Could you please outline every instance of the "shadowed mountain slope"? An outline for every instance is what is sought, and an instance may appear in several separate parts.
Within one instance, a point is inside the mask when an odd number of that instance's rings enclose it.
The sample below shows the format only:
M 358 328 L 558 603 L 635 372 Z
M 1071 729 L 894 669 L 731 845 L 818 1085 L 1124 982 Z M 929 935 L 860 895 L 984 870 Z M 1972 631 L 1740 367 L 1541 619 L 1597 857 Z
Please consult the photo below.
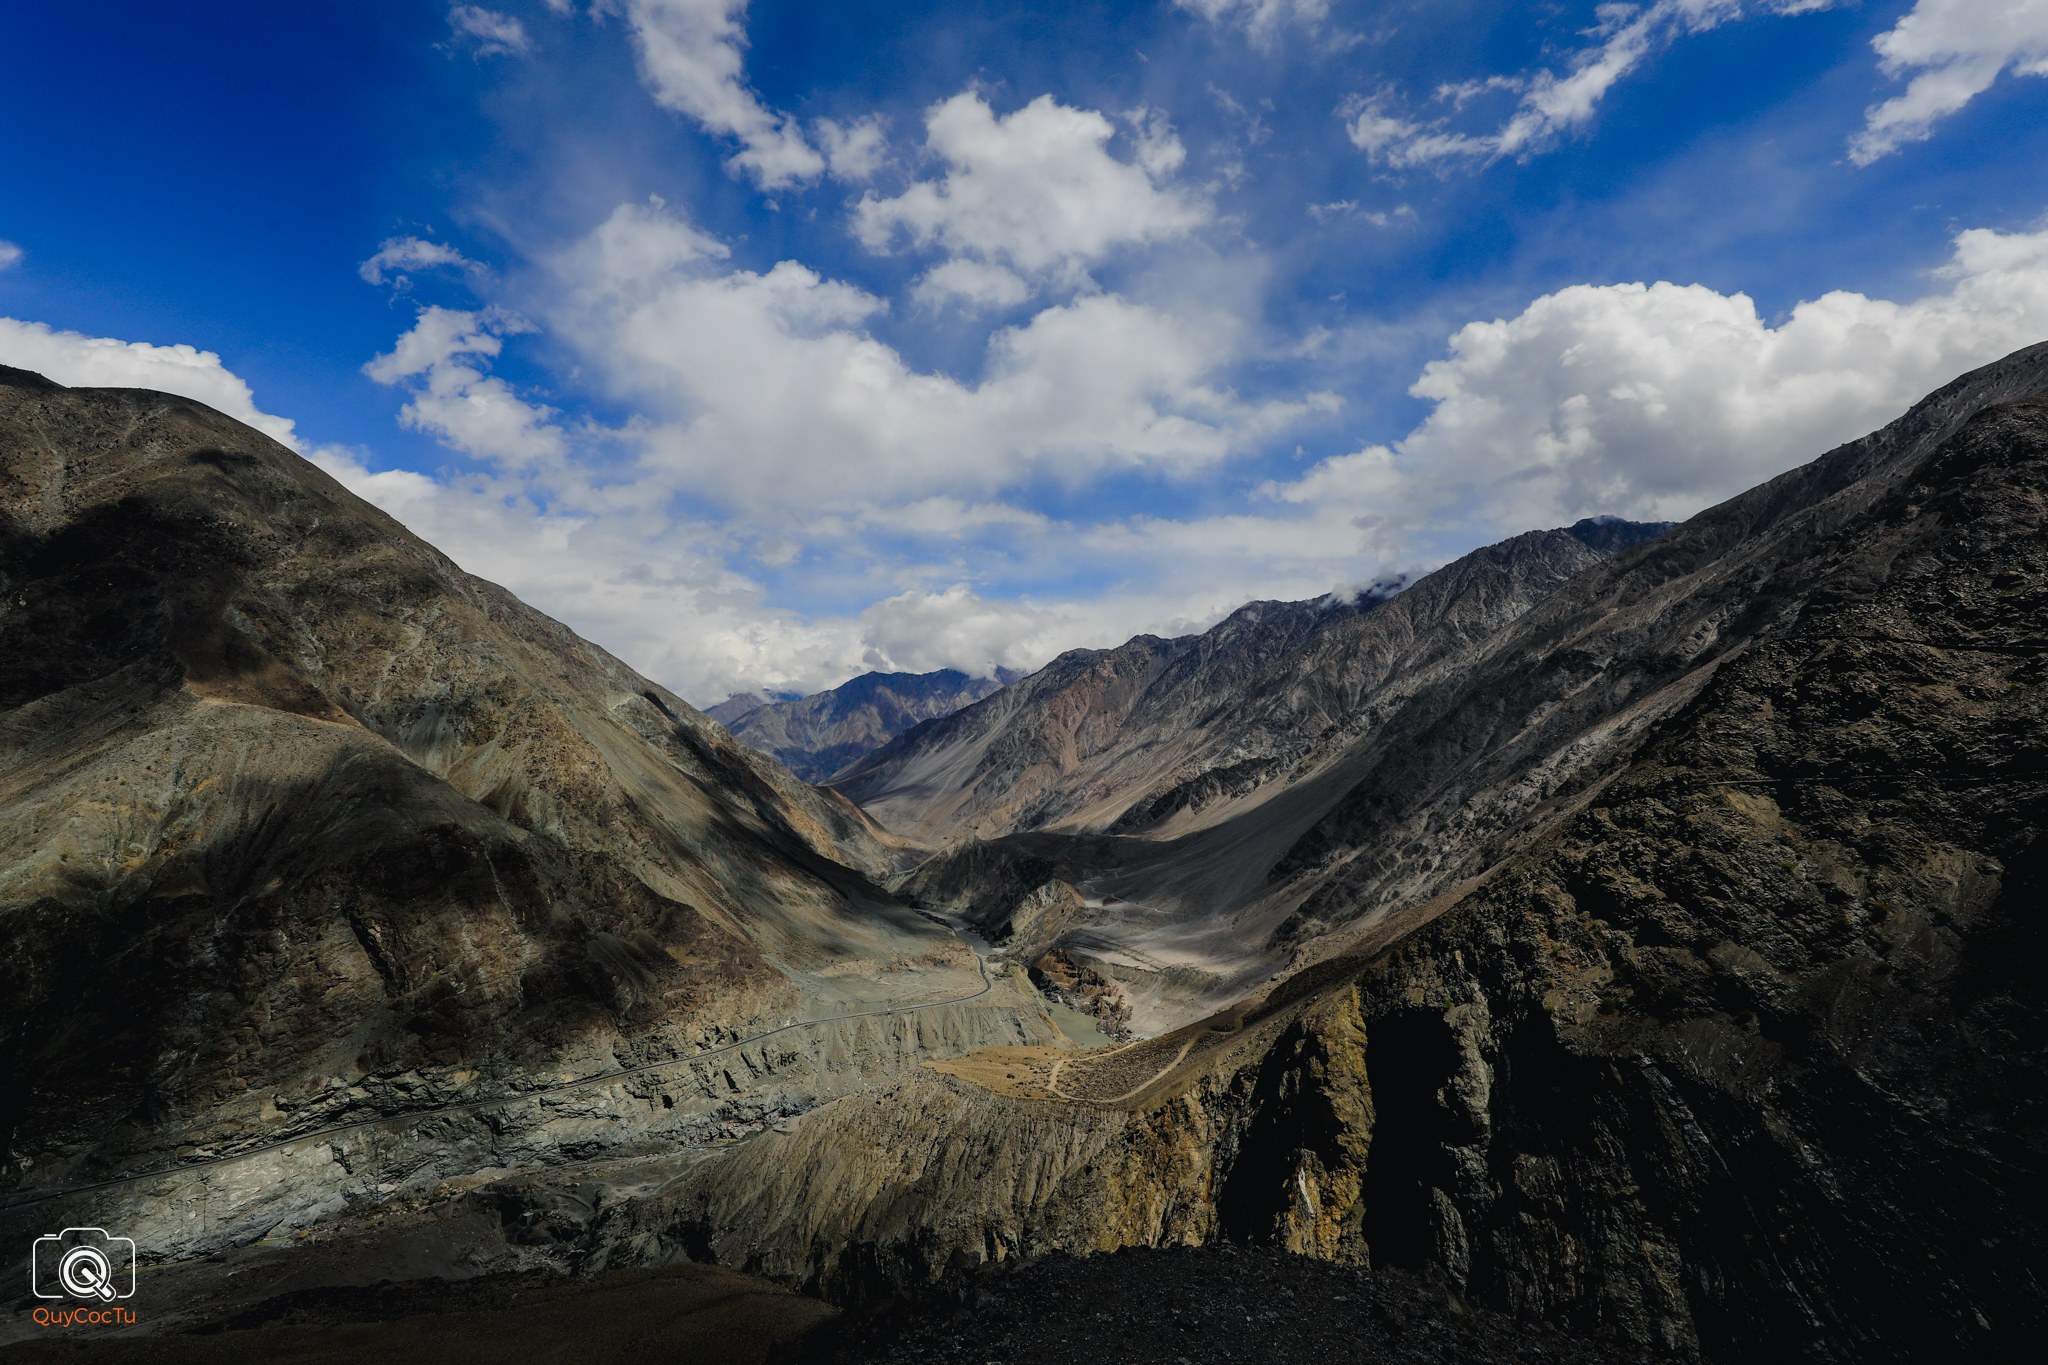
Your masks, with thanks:
M 951 668 L 925 674 L 868 672 L 832 689 L 805 697 L 771 701 L 748 694 L 736 696 L 707 711 L 743 743 L 773 757 L 806 781 L 821 782 L 920 722 L 946 716 L 986 696 L 1022 675 L 1000 668 L 996 678 L 974 678 Z
M 47 1185 L 166 1156 L 501 1091 L 690 1051 L 805 1014 L 854 1008 L 847 973 L 906 965 L 895 998 L 964 996 L 981 984 L 971 956 L 949 932 L 904 907 L 870 880 L 892 866 L 865 815 L 736 742 L 682 701 L 491 584 L 475 579 L 285 448 L 197 403 L 139 390 L 67 390 L 19 371 L 0 372 L 0 1028 L 2 1179 Z M 706 1091 L 671 1116 L 711 1121 L 723 1099 Z

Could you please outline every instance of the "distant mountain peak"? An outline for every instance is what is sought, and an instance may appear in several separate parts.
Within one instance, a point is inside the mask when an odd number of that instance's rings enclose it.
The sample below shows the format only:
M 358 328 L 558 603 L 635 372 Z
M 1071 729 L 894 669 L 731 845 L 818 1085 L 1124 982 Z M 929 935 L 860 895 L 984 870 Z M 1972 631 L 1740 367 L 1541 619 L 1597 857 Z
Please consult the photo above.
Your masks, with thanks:
M 999 667 L 995 677 L 974 677 L 959 669 L 943 669 L 925 673 L 867 672 L 831 689 L 810 695 L 778 694 L 771 699 L 753 693 L 737 694 L 707 711 L 743 743 L 775 758 L 806 781 L 821 782 L 922 722 L 947 716 L 1024 676 L 1020 671 Z

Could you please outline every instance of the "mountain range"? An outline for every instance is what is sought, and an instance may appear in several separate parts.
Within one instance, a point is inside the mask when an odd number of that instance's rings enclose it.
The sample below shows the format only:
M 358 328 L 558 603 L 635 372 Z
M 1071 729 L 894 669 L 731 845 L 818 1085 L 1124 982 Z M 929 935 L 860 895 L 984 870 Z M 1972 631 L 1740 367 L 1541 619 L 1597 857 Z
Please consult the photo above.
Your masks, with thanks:
M 5 932 L 5 1221 L 24 1247 L 48 1225 L 116 1227 L 144 1248 L 155 1329 L 237 1321 L 258 1288 L 719 1264 L 843 1306 L 922 1301 L 957 1334 L 976 1331 L 978 1266 L 1176 1246 L 1267 1247 L 1439 1286 L 1444 1300 L 1656 1360 L 2015 1358 L 2048 1327 L 2043 956 L 2044 657 L 2048 657 L 2048 343 L 1958 378 L 1885 427 L 1673 527 L 1594 521 L 1490 545 L 1394 592 L 1245 606 L 1205 634 L 1074 653 L 981 698 L 886 678 L 762 718 L 806 755 L 876 741 L 815 787 L 574 634 L 471 576 L 279 445 L 189 400 L 0 373 L 0 922 Z M 1353 1306 L 1301 1304 L 1339 1332 Z
M 772 756 L 805 781 L 822 782 L 922 721 L 948 715 L 1016 680 L 1021 674 L 999 667 L 994 677 L 976 678 L 951 668 L 922 674 L 869 672 L 833 689 L 807 696 L 768 698 L 749 693 L 737 694 L 704 712 L 746 745 Z

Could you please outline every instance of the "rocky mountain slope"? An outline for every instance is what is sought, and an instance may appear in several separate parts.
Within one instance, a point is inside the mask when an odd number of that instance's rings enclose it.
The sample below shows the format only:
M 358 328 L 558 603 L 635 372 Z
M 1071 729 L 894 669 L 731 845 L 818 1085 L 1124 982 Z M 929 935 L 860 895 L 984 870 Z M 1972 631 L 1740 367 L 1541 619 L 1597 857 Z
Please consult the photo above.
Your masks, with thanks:
M 832 689 L 805 697 L 770 700 L 747 694 L 737 695 L 707 711 L 744 744 L 770 755 L 807 782 L 822 782 L 921 722 L 947 716 L 1015 681 L 1021 674 L 1001 668 L 995 678 L 973 678 L 960 671 L 950 669 L 921 674 L 869 672 Z
M 1518 627 L 1525 691 L 1502 694 L 1510 653 L 1425 700 L 1436 718 L 1377 761 L 1406 778 L 1414 812 L 1504 744 L 1574 733 L 1613 736 L 1580 768 L 1534 774 L 1516 825 L 1482 792 L 1475 820 L 1418 849 L 1369 768 L 1358 785 L 1378 805 L 1338 802 L 1307 858 L 1333 916 L 1356 895 L 1346 948 L 1204 1020 L 1130 1046 L 1079 1055 L 1010 1047 L 927 1068 L 884 1093 L 840 1101 L 576 1225 L 592 1255 L 637 1256 L 662 1237 L 849 1300 L 993 1258 L 1230 1240 L 1424 1270 L 1485 1305 L 1680 1360 L 2022 1358 L 2048 1326 L 2048 1149 L 2043 1146 L 2048 1000 L 2040 974 L 2048 753 L 2048 345 L 1962 378 L 1892 425 L 1589 572 Z M 1386 865 L 1493 855 L 1471 878 L 1375 914 Z
M 1113 650 L 1071 650 L 1025 681 L 948 718 L 920 726 L 835 777 L 831 784 L 902 835 L 941 842 L 1044 828 L 1163 834 L 1202 824 L 1203 812 L 1271 786 L 1284 787 L 1314 766 L 1322 742 L 1355 715 L 1366 699 L 1434 666 L 1516 618 L 1584 566 L 1668 527 L 1591 518 L 1565 531 L 1533 533 L 1472 553 L 1393 596 L 1390 584 L 1355 597 L 1249 603 L 1203 634 L 1171 639 L 1142 635 Z
M 0 373 L 0 1087 L 0 1183 L 56 1187 L 361 1120 L 505 1094 L 628 1065 L 679 1057 L 798 1019 L 856 1014 L 867 1005 L 980 997 L 947 1016 L 821 1027 L 790 1055 L 754 1056 L 746 1082 L 679 1071 L 621 1108 L 601 1095 L 570 1096 L 514 1117 L 477 1115 L 425 1146 L 470 1169 L 571 1142 L 589 1153 L 745 1126 L 950 1049 L 1052 1033 L 1029 986 L 986 980 L 959 939 L 876 886 L 893 863 L 863 814 L 737 743 L 672 694 L 448 560 L 284 448 L 196 403 L 137 390 L 71 390 L 13 370 Z M 377 1157 L 279 1152 L 295 1181 L 236 1215 L 274 1224 L 383 1179 L 378 1163 L 424 1160 L 403 1142 Z M 166 1205 L 136 1226 L 176 1224 Z
M 1170 641 L 1142 636 L 1113 651 L 1073 651 L 1026 680 L 949 718 L 915 728 L 832 783 L 898 832 L 948 845 L 914 874 L 906 889 L 924 902 L 958 911 L 1028 964 L 1055 948 L 1084 955 L 1087 969 L 1119 975 L 1125 988 L 1100 999 L 1103 1014 L 1131 1014 L 1142 1032 L 1169 1028 L 1221 1005 L 1287 965 L 1295 942 L 1276 943 L 1264 874 L 1350 787 L 1359 753 L 1376 739 L 1402 736 L 1413 701 L 1463 677 L 1500 635 L 1584 570 L 1667 531 L 1669 526 L 1589 519 L 1562 531 L 1532 532 L 1469 554 L 1395 595 L 1247 605 L 1205 634 Z M 1068 908 L 1051 919 L 1039 911 L 1056 900 Z
M 1409 1272 L 1527 1328 L 1498 1358 L 1551 1346 L 1554 1328 L 1657 1360 L 2029 1359 L 2048 1324 L 2047 994 L 2041 979 L 2048 775 L 2048 344 L 1960 378 L 1892 424 L 1645 543 L 1587 563 L 1514 617 L 1374 692 L 1324 733 L 1313 771 L 1257 799 L 1203 807 L 1184 834 L 1042 828 L 964 845 L 918 875 L 1021 948 L 1121 939 L 1135 1019 L 1214 993 L 1225 1007 L 1114 1048 L 1066 1049 L 1018 1006 L 966 1001 L 777 1035 L 711 1061 L 474 1115 L 444 1114 L 14 1212 L 11 1232 L 75 1221 L 130 1228 L 165 1260 L 148 1280 L 163 1315 L 234 1271 L 301 1288 L 322 1256 L 367 1281 L 554 1267 L 589 1275 L 687 1260 L 736 1267 L 850 1306 L 1045 1254 L 1230 1243 Z M 282 726 L 322 774 L 337 766 L 304 737 L 356 732 L 258 663 L 231 675 L 301 709 L 210 699 L 208 664 L 180 662 L 175 567 L 226 563 L 234 631 L 349 718 L 384 714 L 312 661 L 347 654 L 310 601 L 354 602 L 349 585 L 409 542 L 350 558 L 338 491 L 217 482 L 200 444 L 160 397 L 20 390 L 10 402 L 75 404 L 59 460 L 33 417 L 10 417 L 31 479 L 5 485 L 26 533 L 9 542 L 8 611 L 62 599 L 6 658 L 26 677 L 87 660 L 7 733 L 11 763 L 51 763 L 9 791 L 11 824 L 44 820 L 8 857 L 52 889 L 9 902 L 10 1000 L 26 991 L 83 1048 L 110 1014 L 66 1015 L 59 989 L 111 964 L 208 1022 L 202 1041 L 253 1067 L 315 987 L 340 991 L 327 1027 L 384 1030 L 404 987 L 349 997 L 346 976 L 298 967 L 322 945 L 343 966 L 415 922 L 496 932 L 460 863 L 362 862 L 286 902 L 293 919 L 251 917 L 381 829 L 402 852 L 413 807 L 378 795 L 280 803 L 245 843 L 177 846 L 248 848 L 321 819 L 320 837 L 193 908 L 61 891 L 63 854 L 99 856 L 95 894 L 148 866 L 125 844 L 73 844 L 35 795 L 129 732 L 201 736 L 205 716 Z M 798 944 L 822 920 L 848 941 L 797 963 L 732 967 L 726 992 L 936 991 L 946 962 L 907 965 L 852 940 L 917 931 L 862 881 L 859 835 L 803 834 L 795 801 L 704 821 L 706 883 L 763 870 L 716 902 L 740 925 L 732 941 Z M 507 1081 L 573 1073 L 577 1058 L 514 1028 L 568 1011 L 536 993 L 490 1055 Z M 157 759 L 145 754 L 65 798 L 91 831 L 139 810 Z M 71 505 L 180 512 L 93 544 L 126 549 L 46 551 Z M 1302 1306 L 1309 1343 L 1371 1338 L 1374 1307 L 1332 1295 Z M 529 616 L 464 614 L 452 589 L 450 671 Z M 304 502 L 290 535 L 196 557 L 180 548 Z M 321 556 L 351 566 L 296 597 L 278 563 L 337 520 Z M 357 1075 L 372 1104 L 457 1083 L 426 1056 L 410 1072 Z M 429 773 L 360 721 L 353 771 Z M 615 1057 L 640 1035 L 615 1003 L 576 1015 Z M 343 927 L 357 881 L 410 907 Z M 521 848 L 541 878 L 555 834 L 523 826 L 487 850 Z M 11 1077 L 55 1129 L 54 1084 L 26 1067 Z M 502 728 L 463 756 L 483 768 L 527 732 Z M 154 693 L 106 666 L 132 648 Z M 132 591 L 150 610 L 81 614 Z M 701 758 L 689 789 L 728 802 Z M 363 614 L 411 581 L 386 570 Z M 559 682 L 562 710 L 604 731 Z M 644 856 L 694 845 L 648 833 Z M 273 471 L 289 457 L 236 436 Z M 23 1053 L 46 1036 L 12 1019 Z M 996 989 L 1024 991 L 997 957 Z
M 999 934 L 1031 896 L 1043 905 L 1052 882 L 1071 888 L 1071 910 L 1017 955 L 1057 949 L 1121 983 L 1132 1026 L 1143 1034 L 1174 1027 L 1239 998 L 1265 980 L 1345 950 L 1391 912 L 1456 891 L 1557 822 L 1618 769 L 1657 724 L 1687 704 L 1718 668 L 1803 611 L 1814 583 L 1838 567 L 1820 548 L 1983 407 L 2040 390 L 2039 356 L 2028 350 L 1955 382 L 1889 426 L 1647 540 L 1584 567 L 1489 630 L 1451 639 L 1415 632 L 1422 665 L 1373 676 L 1282 777 L 1133 834 L 1051 825 L 958 845 L 919 869 L 908 889 Z M 1366 615 L 1384 617 L 1425 583 Z

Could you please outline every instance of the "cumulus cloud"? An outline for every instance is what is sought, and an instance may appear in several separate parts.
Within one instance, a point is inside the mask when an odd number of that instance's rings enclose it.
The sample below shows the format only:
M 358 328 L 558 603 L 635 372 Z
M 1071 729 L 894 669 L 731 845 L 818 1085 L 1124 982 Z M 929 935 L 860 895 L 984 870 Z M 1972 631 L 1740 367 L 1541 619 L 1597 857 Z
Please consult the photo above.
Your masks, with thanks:
M 985 600 L 963 582 L 935 592 L 913 590 L 876 602 L 861 614 L 864 665 L 879 671 L 925 672 L 951 667 L 976 676 L 993 676 L 998 668 L 1032 668 L 1047 658 L 1048 638 L 1068 622 L 1060 612 L 1009 602 Z
M 465 257 L 454 248 L 411 236 L 385 239 L 379 251 L 359 265 L 358 275 L 369 284 L 377 285 L 392 284 L 402 292 L 410 287 L 410 281 L 403 271 L 450 267 L 481 273 L 483 267 Z
M 0 238 L 0 272 L 11 268 L 19 263 L 24 257 L 24 250 L 13 242 Z
M 553 325 L 585 358 L 587 370 L 647 417 L 645 462 L 683 486 L 736 507 L 825 506 L 938 496 L 978 499 L 1023 478 L 1087 479 L 1108 470 L 1143 468 L 1169 473 L 1206 467 L 1305 410 L 1301 403 L 1245 404 L 1211 379 L 1233 357 L 1234 329 L 1227 319 L 1183 316 L 1111 295 L 1092 295 L 1051 307 L 990 337 L 979 382 L 918 370 L 861 326 L 887 307 L 883 300 L 789 260 L 763 271 L 723 269 L 703 237 L 656 205 L 623 206 L 583 244 L 556 262 L 565 297 Z M 997 299 L 1017 296 L 998 276 L 969 280 L 956 272 L 944 286 Z
M 1402 116 L 1392 93 L 1349 99 L 1339 109 L 1351 141 L 1375 163 L 1403 169 L 1459 159 L 1491 159 L 1539 152 L 1563 134 L 1589 123 L 1604 95 L 1649 56 L 1680 36 L 1704 32 L 1745 16 L 1743 0 L 1655 0 L 1649 5 L 1609 4 L 1599 7 L 1599 24 L 1590 32 L 1599 42 L 1574 53 L 1563 76 L 1545 68 L 1521 75 L 1447 84 L 1435 91 L 1435 101 L 1450 108 L 1434 119 Z M 1469 133 L 1448 126 L 1471 99 L 1490 90 L 1516 90 L 1520 98 L 1507 120 L 1491 133 Z M 1828 8 L 1834 0 L 1763 0 L 1748 9 L 1777 14 L 1793 14 Z
M 1449 357 L 1429 364 L 1410 392 L 1435 403 L 1429 417 L 1402 441 L 1322 462 L 1300 480 L 1267 488 L 1270 497 L 1320 509 L 1343 506 L 1371 528 L 1384 553 L 1396 556 L 1431 528 L 1454 528 L 1469 543 L 1604 512 L 1648 520 L 1685 517 L 1889 421 L 1913 401 L 1958 374 L 2048 336 L 2048 231 L 2008 234 L 1976 229 L 1957 234 L 1952 256 L 1937 274 L 1947 287 L 1906 304 L 1839 290 L 1798 305 L 1780 326 L 1765 325 L 1748 296 L 1668 283 L 1575 286 L 1538 298 L 1514 318 L 1468 324 L 1450 338 Z
M 767 108 L 744 80 L 745 16 L 748 0 L 621 0 L 638 51 L 643 80 L 658 104 L 696 120 L 712 133 L 736 138 L 745 148 L 730 163 L 750 173 L 763 189 L 773 189 L 813 179 L 827 169 L 827 160 L 807 142 L 793 119 Z M 856 155 L 847 164 L 860 164 Z
M 1894 79 L 1912 75 L 1905 92 L 1867 110 L 1865 128 L 1849 140 L 1849 156 L 1856 165 L 1868 165 L 1905 144 L 1930 138 L 1935 122 L 1961 109 L 2005 72 L 2021 75 L 2048 76 L 2048 0 L 1920 0 L 1892 29 L 1872 40 L 1883 72 Z
M 1161 184 L 1184 160 L 1184 149 L 1162 117 L 1147 109 L 1132 117 L 1135 161 L 1120 161 L 1107 150 L 1117 128 L 1103 113 L 1061 105 L 1048 94 L 1001 118 L 978 93 L 965 92 L 931 108 L 926 114 L 927 149 L 947 166 L 943 179 L 915 183 L 894 199 L 865 194 L 855 211 L 855 230 L 868 249 L 886 252 L 898 238 L 1028 275 L 1073 274 L 1118 246 L 1171 239 L 1210 221 L 1211 209 L 1196 197 Z
M 818 138 L 831 173 L 836 179 L 856 183 L 870 179 L 886 160 L 887 149 L 883 121 L 879 115 L 869 115 L 844 124 L 828 119 L 819 119 L 816 123 Z
M 288 446 L 297 447 L 293 421 L 259 411 L 248 384 L 226 368 L 218 354 L 188 345 L 152 345 L 54 330 L 45 324 L 0 317 L 0 363 L 37 372 L 54 382 L 72 387 L 119 387 L 152 389 L 194 399 L 247 424 Z
M 561 456 L 566 448 L 562 430 L 550 421 L 554 410 L 523 401 L 504 380 L 483 372 L 490 358 L 501 354 L 503 337 L 533 330 L 523 319 L 494 307 L 473 313 L 430 306 L 420 311 L 416 325 L 401 337 L 391 353 L 374 357 L 362 370 L 380 385 L 406 385 L 413 395 L 401 410 L 401 421 L 470 454 L 514 464 Z
M 972 308 L 1007 308 L 1023 303 L 1031 296 L 1031 286 L 1020 276 L 1004 267 L 955 257 L 925 273 L 912 287 L 912 300 L 926 304 L 957 303 Z

